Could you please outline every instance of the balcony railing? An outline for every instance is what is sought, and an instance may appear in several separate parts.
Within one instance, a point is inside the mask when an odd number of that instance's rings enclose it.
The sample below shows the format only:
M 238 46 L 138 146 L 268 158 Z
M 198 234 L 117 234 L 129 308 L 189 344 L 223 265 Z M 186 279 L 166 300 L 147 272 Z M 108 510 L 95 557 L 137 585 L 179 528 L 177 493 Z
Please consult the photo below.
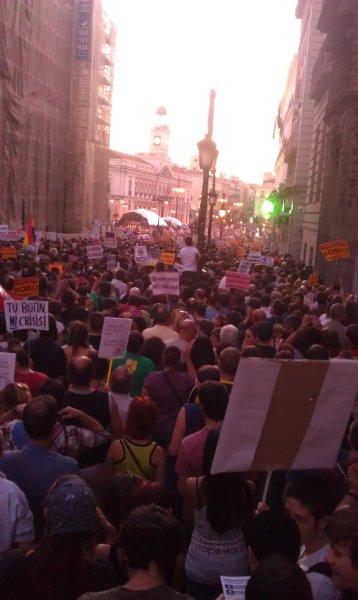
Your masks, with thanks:
M 312 72 L 311 89 L 311 97 L 315 100 L 319 100 L 322 96 L 326 90 L 329 82 L 332 71 L 332 66 L 330 58 L 328 51 L 323 47 L 315 64 Z

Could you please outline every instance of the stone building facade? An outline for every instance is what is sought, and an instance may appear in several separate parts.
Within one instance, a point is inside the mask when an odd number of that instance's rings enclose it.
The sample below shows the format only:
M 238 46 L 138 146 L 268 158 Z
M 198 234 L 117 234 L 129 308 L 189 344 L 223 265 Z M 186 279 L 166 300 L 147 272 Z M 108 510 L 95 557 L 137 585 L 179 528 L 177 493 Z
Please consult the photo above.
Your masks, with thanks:
M 299 259 L 301 253 L 303 226 L 304 206 L 306 198 L 311 152 L 314 106 L 310 95 L 312 72 L 314 64 L 319 54 L 324 37 L 324 34 L 317 29 L 317 24 L 322 8 L 323 0 L 299 0 L 296 9 L 296 17 L 302 20 L 300 42 L 297 57 L 297 62 L 293 63 L 284 96 L 279 108 L 278 122 L 280 133 L 280 148 L 276 166 L 279 171 L 280 182 L 286 189 L 288 201 L 292 204 L 292 212 L 287 227 L 280 231 L 280 249 L 289 253 Z M 291 95 L 287 105 L 286 101 L 286 95 Z M 291 92 L 294 83 L 294 93 Z
M 358 290 L 358 263 L 357 259 L 358 225 L 358 4 L 356 0 L 325 0 L 321 9 L 318 24 L 319 31 L 325 38 L 320 54 L 314 66 L 310 93 L 315 108 L 313 128 L 313 138 L 307 195 L 304 213 L 302 259 L 318 268 L 325 281 L 332 281 L 340 277 L 346 289 Z M 343 238 L 348 239 L 350 247 L 350 259 L 327 263 L 323 258 L 319 250 L 320 243 L 336 240 Z

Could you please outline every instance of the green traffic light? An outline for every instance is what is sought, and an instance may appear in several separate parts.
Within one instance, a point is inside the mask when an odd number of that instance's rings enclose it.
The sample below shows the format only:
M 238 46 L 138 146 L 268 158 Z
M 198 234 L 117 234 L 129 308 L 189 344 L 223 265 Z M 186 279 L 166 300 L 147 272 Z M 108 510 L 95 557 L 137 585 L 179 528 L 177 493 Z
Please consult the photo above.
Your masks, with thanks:
M 261 207 L 261 211 L 264 217 L 268 217 L 274 212 L 275 206 L 274 208 L 274 203 L 268 199 L 265 199 L 262 203 Z

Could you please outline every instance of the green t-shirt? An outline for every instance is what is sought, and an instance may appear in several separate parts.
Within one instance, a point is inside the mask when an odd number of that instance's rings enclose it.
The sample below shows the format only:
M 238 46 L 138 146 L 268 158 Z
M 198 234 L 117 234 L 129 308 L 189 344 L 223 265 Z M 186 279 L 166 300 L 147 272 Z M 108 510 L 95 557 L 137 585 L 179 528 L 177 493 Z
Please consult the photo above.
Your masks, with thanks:
M 125 365 L 133 377 L 133 382 L 130 394 L 132 397 L 140 395 L 142 391 L 143 383 L 145 377 L 156 370 L 154 363 L 149 359 L 138 354 L 134 354 L 130 352 L 126 351 L 123 358 L 115 359 L 113 361 L 113 370 L 115 370 L 118 366 Z

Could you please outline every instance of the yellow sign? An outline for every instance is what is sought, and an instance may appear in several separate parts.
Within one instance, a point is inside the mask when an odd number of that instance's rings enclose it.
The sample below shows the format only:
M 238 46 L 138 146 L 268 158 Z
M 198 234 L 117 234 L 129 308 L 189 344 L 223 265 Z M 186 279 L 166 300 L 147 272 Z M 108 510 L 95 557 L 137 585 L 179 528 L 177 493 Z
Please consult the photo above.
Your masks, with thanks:
M 20 300 L 27 298 L 30 296 L 34 296 L 35 297 L 39 296 L 39 277 L 29 277 L 27 278 L 20 278 L 15 280 L 12 292 L 15 299 Z
M 60 275 L 61 273 L 62 275 L 64 268 L 64 267 L 63 263 L 57 262 L 53 262 L 55 263 L 49 263 L 48 267 L 50 271 L 53 269 L 57 269 Z
M 348 241 L 344 239 L 343 240 L 339 240 L 331 242 L 323 243 L 320 246 L 320 250 L 324 257 L 328 261 L 332 261 L 338 259 L 342 259 L 350 257 Z
M 17 253 L 17 249 L 14 247 L 10 246 L 6 246 L 4 247 L 0 247 L 0 255 L 3 260 L 16 259 L 18 255 Z
M 176 256 L 175 252 L 164 252 L 166 251 L 162 252 L 161 251 L 159 261 L 166 265 L 172 266 L 174 264 L 175 260 L 175 256 Z
M 313 286 L 318 285 L 319 281 L 319 275 L 318 273 L 314 273 L 309 276 L 309 284 Z

